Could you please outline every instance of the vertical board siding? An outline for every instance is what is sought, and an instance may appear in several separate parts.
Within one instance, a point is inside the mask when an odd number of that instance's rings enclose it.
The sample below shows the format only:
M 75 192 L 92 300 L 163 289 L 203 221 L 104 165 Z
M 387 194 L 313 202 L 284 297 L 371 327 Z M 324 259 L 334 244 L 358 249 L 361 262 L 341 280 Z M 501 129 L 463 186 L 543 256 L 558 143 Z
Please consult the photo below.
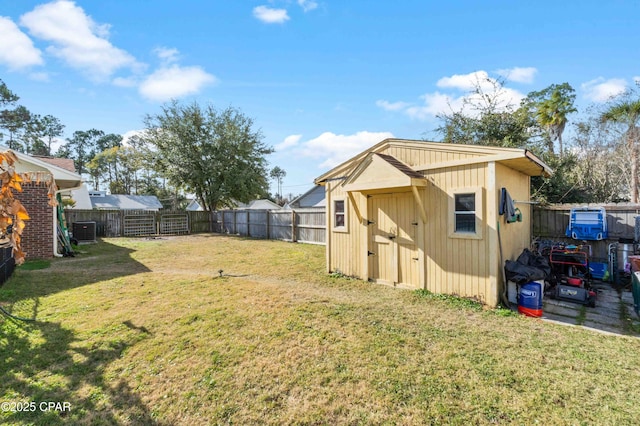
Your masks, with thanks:
M 478 164 L 431 171 L 427 176 L 430 183 L 426 189 L 426 196 L 428 209 L 425 242 L 426 287 L 429 291 L 479 299 L 486 304 L 490 299 L 489 260 L 487 256 L 489 239 L 487 222 L 486 171 L 486 165 Z M 449 238 L 449 223 L 451 212 L 448 211 L 450 191 L 459 188 L 483 188 L 482 206 L 476 207 L 481 209 L 483 220 L 482 225 L 485 229 L 482 239 Z M 444 158 L 440 155 L 439 161 L 447 161 L 460 158 L 460 154 Z

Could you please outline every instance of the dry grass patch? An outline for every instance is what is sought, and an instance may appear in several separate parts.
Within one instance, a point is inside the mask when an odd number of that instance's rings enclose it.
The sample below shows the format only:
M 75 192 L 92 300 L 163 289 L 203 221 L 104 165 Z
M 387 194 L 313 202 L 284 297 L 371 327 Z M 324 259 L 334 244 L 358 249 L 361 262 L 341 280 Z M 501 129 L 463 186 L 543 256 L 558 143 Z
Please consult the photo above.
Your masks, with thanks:
M 0 299 L 13 312 L 39 320 L 31 325 L 4 320 L 1 347 L 2 400 L 41 400 L 70 401 L 73 407 L 70 413 L 0 413 L 4 422 L 19 424 L 334 424 L 633 424 L 640 415 L 639 341 L 632 338 L 604 335 L 515 316 L 504 317 L 465 302 L 370 284 L 324 274 L 324 247 L 208 235 L 149 240 L 111 239 L 85 248 L 86 252 L 73 259 L 55 259 L 48 269 L 20 270 L 0 291 Z

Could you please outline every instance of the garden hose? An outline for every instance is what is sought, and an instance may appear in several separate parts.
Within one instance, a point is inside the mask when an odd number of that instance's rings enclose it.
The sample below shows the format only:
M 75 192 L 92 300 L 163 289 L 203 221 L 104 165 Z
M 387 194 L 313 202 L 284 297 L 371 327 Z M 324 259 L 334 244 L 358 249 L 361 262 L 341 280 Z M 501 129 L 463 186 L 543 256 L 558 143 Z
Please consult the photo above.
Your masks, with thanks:
M 25 318 L 19 317 L 14 315 L 10 313 L 0 306 L 0 312 L 2 312 L 2 314 L 12 319 L 27 322 L 34 322 L 35 320 L 36 319 Z

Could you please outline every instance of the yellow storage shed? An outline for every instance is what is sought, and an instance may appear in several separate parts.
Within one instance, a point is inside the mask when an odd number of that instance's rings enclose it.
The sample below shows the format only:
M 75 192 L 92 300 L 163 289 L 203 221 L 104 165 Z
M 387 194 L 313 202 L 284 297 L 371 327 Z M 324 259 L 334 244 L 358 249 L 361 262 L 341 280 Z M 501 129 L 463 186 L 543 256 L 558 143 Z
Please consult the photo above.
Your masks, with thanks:
M 395 139 L 386 139 L 317 178 L 314 183 L 325 186 L 327 219 L 326 258 L 328 272 L 338 272 L 374 282 L 412 289 L 425 289 L 433 292 L 473 298 L 493 308 L 498 304 L 503 287 L 502 268 L 506 259 L 515 259 L 531 242 L 530 176 L 551 175 L 551 169 L 528 150 Z M 522 213 L 520 221 L 509 223 L 498 212 L 504 187 Z

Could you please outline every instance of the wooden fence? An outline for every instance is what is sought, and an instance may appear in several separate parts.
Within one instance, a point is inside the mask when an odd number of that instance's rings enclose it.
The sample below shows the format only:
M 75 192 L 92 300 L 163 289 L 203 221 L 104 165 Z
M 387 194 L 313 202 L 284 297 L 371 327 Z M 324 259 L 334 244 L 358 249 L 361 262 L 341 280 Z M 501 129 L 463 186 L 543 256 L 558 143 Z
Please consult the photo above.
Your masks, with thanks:
M 608 244 L 617 243 L 620 239 L 631 240 L 635 239 L 635 218 L 640 215 L 640 204 L 584 204 L 580 205 L 566 204 L 541 207 L 537 206 L 533 207 L 532 226 L 532 236 L 545 240 L 563 241 L 576 243 L 565 234 L 569 221 L 571 209 L 580 207 L 605 208 L 607 215 L 608 238 L 600 241 L 590 241 L 594 258 L 607 259 Z
M 192 233 L 225 233 L 264 239 L 274 239 L 298 242 L 325 244 L 325 211 L 316 209 L 294 210 L 227 210 L 211 212 L 195 211 L 161 211 L 157 212 L 137 210 L 118 211 L 112 210 L 85 210 L 67 209 L 65 213 L 67 223 L 72 230 L 73 223 L 91 221 L 96 223 L 96 234 L 100 237 L 140 236 L 159 235 L 170 235 Z
M 258 238 L 271 239 L 310 243 L 325 244 L 326 216 L 324 209 L 301 209 L 299 210 L 229 210 L 214 212 L 215 232 L 234 234 Z

